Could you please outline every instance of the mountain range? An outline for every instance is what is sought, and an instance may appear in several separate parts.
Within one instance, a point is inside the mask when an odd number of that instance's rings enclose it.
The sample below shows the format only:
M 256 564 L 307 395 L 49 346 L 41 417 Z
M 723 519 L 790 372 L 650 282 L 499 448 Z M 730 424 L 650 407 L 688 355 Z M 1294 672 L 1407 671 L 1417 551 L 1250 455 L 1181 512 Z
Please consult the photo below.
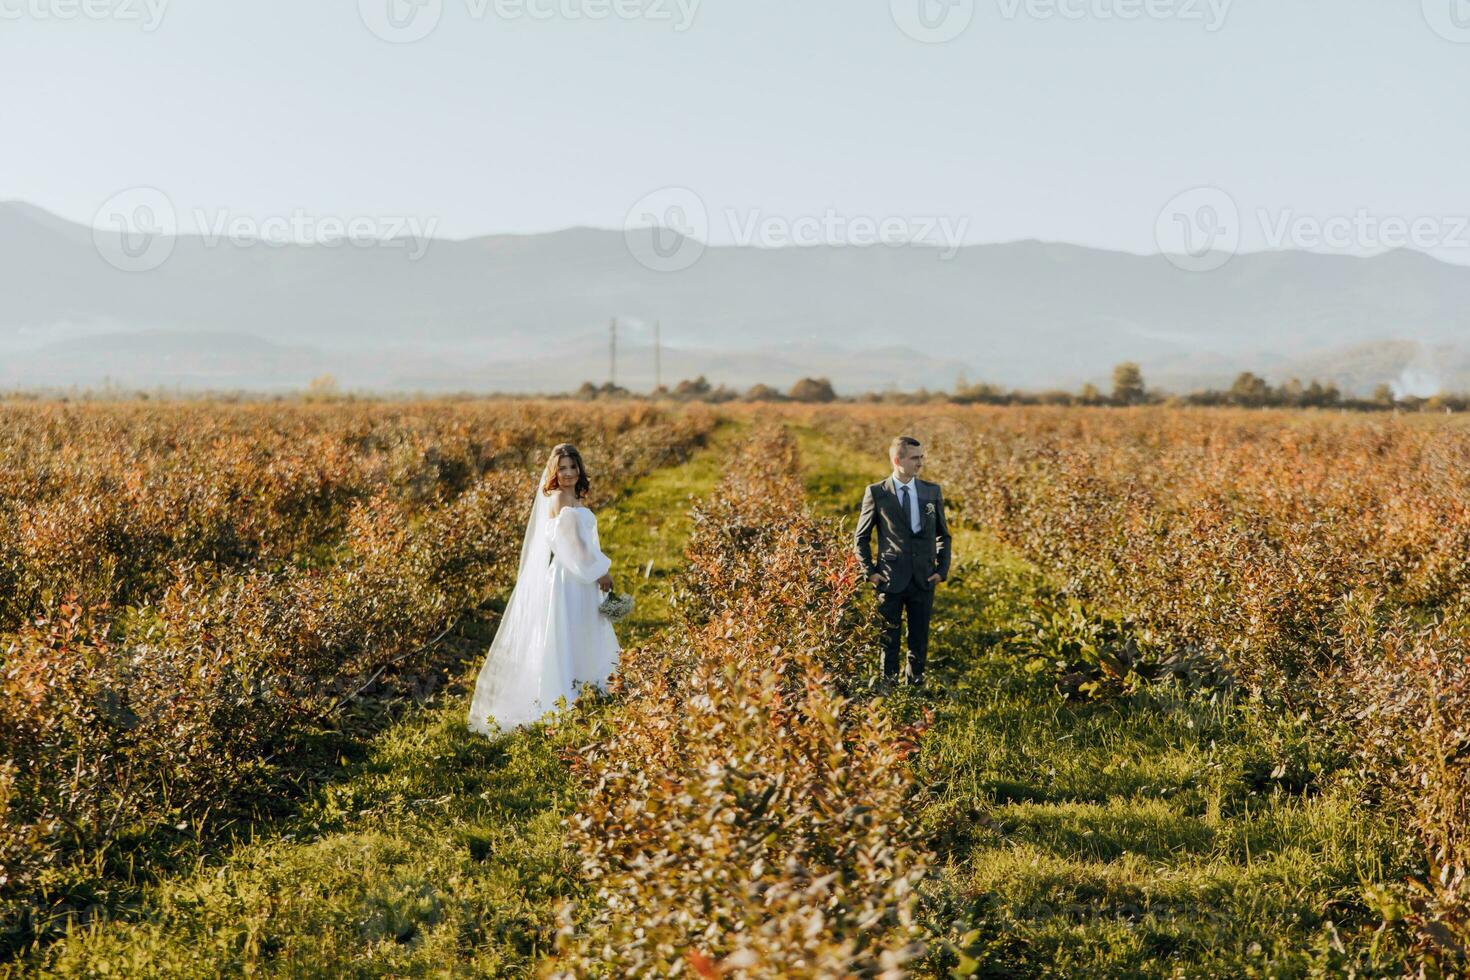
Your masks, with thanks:
M 839 391 L 950 387 L 959 377 L 1011 387 L 1052 388 L 1106 381 L 1113 363 L 1137 360 L 1153 387 L 1176 390 L 1226 386 L 1243 369 L 1277 380 L 1320 378 L 1357 393 L 1388 381 L 1408 393 L 1470 389 L 1470 269 L 1404 249 L 1366 258 L 1283 250 L 1240 255 L 1212 273 L 1184 272 L 1165 258 L 1038 241 L 966 246 L 951 254 L 930 246 L 708 247 L 688 269 L 661 273 L 639 263 L 651 233 L 579 228 L 542 234 L 431 240 L 414 249 L 384 246 L 250 244 L 183 234 L 171 241 L 167 260 L 151 271 L 126 272 L 108 263 L 109 235 L 24 203 L 0 203 L 0 388 L 112 384 L 134 387 L 290 389 L 329 373 L 345 388 L 426 391 L 564 391 L 609 378 L 609 322 L 618 319 L 617 381 L 638 391 L 654 384 L 653 324 L 661 326 L 663 382 L 704 374 L 713 384 L 786 386 L 803 375 L 829 376 Z

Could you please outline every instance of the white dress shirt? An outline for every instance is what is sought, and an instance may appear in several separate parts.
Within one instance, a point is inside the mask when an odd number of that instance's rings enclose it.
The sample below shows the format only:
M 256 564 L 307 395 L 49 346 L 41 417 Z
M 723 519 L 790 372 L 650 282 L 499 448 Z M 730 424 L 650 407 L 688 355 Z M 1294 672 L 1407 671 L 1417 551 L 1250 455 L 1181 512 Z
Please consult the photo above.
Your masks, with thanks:
M 921 525 L 916 480 L 912 479 L 906 483 L 901 481 L 896 470 L 892 478 L 895 488 L 895 493 L 902 502 L 901 490 L 907 487 L 909 500 L 909 515 L 912 532 L 916 534 L 920 531 Z

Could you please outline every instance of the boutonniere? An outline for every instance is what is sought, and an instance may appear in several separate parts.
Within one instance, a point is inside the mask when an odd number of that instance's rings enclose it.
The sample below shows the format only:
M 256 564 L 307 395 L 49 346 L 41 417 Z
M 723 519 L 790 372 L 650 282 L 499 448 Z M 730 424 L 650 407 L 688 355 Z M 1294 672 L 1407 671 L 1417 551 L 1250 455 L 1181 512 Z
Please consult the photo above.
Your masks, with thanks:
M 931 502 L 926 504 L 925 511 L 926 513 L 931 515 L 935 513 L 935 504 Z

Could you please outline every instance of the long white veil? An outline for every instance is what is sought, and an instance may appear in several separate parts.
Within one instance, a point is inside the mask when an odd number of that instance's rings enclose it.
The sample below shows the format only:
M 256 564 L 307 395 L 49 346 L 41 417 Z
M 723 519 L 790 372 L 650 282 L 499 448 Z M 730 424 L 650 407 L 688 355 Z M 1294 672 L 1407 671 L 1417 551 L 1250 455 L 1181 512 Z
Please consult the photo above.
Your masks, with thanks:
M 553 705 L 540 705 L 545 658 L 545 641 L 548 622 L 551 556 L 549 526 L 551 497 L 541 491 L 548 474 L 544 472 L 534 491 L 515 584 L 487 656 L 479 674 L 468 716 L 468 728 L 488 735 L 535 721 Z M 547 469 L 557 461 L 553 455 Z

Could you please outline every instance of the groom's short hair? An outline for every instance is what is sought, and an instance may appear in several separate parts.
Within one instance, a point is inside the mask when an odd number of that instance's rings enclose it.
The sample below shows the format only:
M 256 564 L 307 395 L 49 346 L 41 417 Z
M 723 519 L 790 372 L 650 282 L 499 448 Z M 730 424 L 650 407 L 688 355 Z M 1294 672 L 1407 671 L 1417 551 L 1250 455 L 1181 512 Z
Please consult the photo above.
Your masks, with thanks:
M 892 440 L 889 449 L 889 456 L 890 460 L 897 459 L 899 455 L 905 447 L 919 447 L 921 444 L 919 440 L 911 436 L 905 435 L 899 435 Z

